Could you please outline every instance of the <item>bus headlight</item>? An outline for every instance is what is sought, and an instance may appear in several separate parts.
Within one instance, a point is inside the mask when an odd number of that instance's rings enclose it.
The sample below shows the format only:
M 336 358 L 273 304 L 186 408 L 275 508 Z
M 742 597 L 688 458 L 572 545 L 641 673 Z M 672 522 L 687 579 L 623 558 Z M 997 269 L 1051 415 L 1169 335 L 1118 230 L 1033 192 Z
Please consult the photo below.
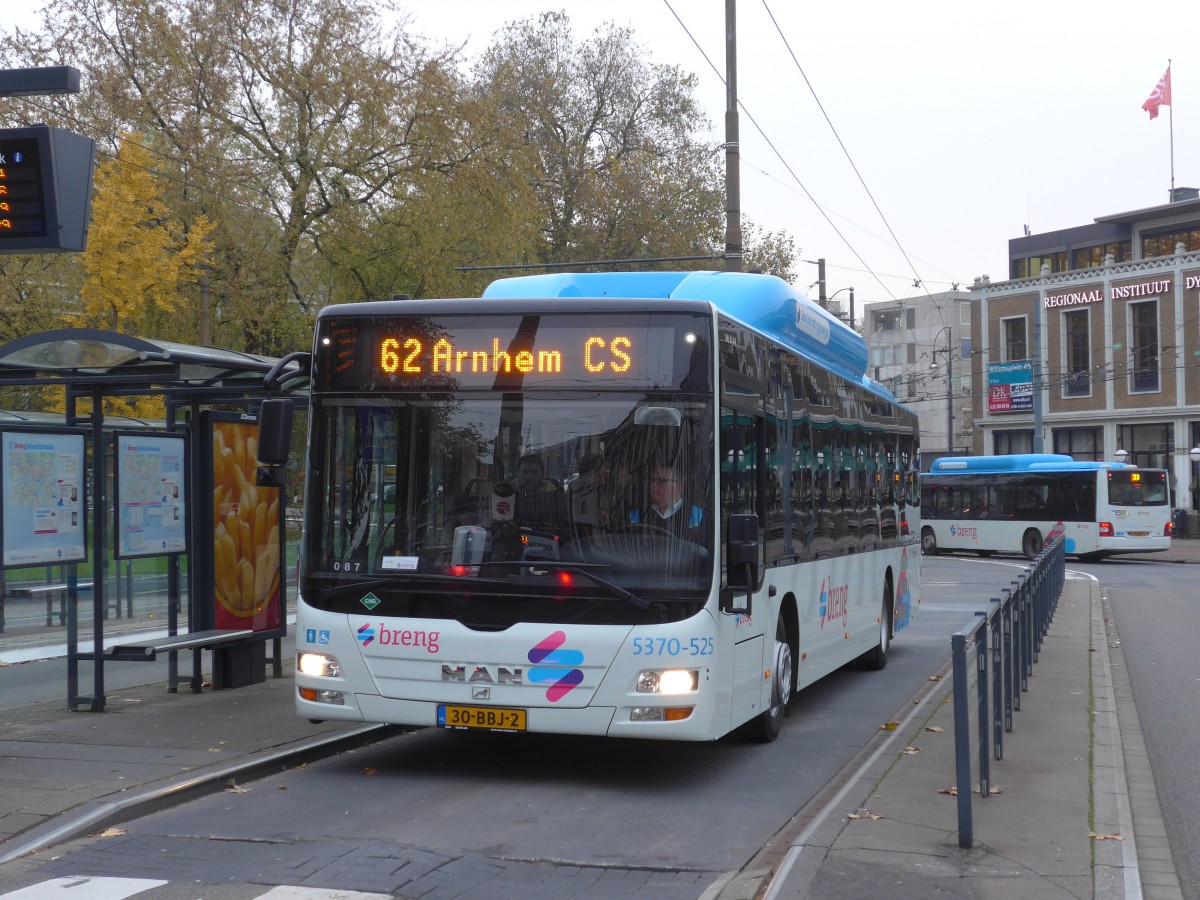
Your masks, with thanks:
M 639 673 L 636 680 L 636 691 L 640 693 L 655 693 L 665 695 L 674 695 L 695 692 L 698 687 L 698 672 L 694 670 L 670 670 L 660 671 L 649 670 Z
M 303 652 L 298 655 L 297 666 L 297 671 L 305 675 L 315 677 L 339 677 L 341 672 L 339 662 L 335 657 L 324 654 L 308 652 Z

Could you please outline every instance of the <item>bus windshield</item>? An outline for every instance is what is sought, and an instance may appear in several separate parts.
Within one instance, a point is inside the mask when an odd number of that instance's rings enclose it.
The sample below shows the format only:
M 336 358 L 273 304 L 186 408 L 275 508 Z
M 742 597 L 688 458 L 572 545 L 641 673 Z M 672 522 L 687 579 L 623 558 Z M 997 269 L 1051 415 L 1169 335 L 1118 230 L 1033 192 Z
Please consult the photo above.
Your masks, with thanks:
M 708 596 L 713 556 L 708 498 L 713 490 L 712 403 L 682 393 L 456 392 L 313 398 L 314 430 L 321 443 L 310 450 L 308 511 L 310 515 L 305 548 L 306 602 L 329 609 L 358 603 L 364 591 L 349 587 L 377 582 L 383 590 L 453 592 L 493 590 L 513 598 L 615 597 L 702 601 Z M 665 519 L 653 508 L 656 501 L 675 510 Z M 403 614 L 392 602 L 388 613 Z

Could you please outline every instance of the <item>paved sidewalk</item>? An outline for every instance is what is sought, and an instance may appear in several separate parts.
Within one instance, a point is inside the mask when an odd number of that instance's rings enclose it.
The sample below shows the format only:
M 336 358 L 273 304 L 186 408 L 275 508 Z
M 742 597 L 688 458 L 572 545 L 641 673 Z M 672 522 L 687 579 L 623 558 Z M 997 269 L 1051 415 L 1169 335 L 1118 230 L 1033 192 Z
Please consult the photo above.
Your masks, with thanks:
M 869 747 L 745 869 L 720 881 L 703 896 L 728 900 L 886 896 L 892 900 L 939 897 L 984 900 L 1015 898 L 1181 898 L 1118 646 L 1110 646 L 1106 610 L 1096 581 L 1070 577 L 1010 734 L 1004 736 L 1004 759 L 992 764 L 993 797 L 973 797 L 975 848 L 957 847 L 957 800 L 945 792 L 955 784 L 950 672 L 897 715 L 901 725 Z M 309 723 L 294 716 L 290 676 L 230 691 L 168 694 L 160 684 L 112 693 L 106 713 L 66 712 L 61 701 L 0 712 L 0 864 L 199 794 L 241 783 L 311 758 L 394 734 L 400 729 Z M 1200 541 L 1180 540 L 1171 551 L 1144 558 L 1200 564 Z

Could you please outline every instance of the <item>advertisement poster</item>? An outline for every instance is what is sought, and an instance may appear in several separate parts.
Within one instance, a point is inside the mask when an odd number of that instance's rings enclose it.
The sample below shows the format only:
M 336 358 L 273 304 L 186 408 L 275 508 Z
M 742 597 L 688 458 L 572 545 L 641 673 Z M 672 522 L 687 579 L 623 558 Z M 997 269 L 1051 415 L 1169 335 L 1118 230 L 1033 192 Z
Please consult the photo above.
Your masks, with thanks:
M 182 436 L 163 436 L 147 434 L 117 434 L 114 438 L 116 445 L 115 507 L 117 518 L 117 558 L 149 556 L 186 552 L 186 508 L 184 468 L 185 441 Z
M 3 565 L 7 567 L 38 564 L 78 562 L 86 560 L 86 506 L 84 495 L 85 440 L 82 433 L 22 432 L 5 430 L 2 434 L 2 456 L 0 474 L 3 484 Z
M 219 629 L 252 629 L 258 632 L 282 627 L 281 556 L 283 550 L 280 507 L 280 489 L 257 487 L 255 481 L 258 426 L 252 417 L 238 421 L 212 421 L 214 557 L 215 627 Z
M 992 364 L 988 366 L 988 413 L 1032 411 L 1033 407 L 1033 373 L 1031 361 Z

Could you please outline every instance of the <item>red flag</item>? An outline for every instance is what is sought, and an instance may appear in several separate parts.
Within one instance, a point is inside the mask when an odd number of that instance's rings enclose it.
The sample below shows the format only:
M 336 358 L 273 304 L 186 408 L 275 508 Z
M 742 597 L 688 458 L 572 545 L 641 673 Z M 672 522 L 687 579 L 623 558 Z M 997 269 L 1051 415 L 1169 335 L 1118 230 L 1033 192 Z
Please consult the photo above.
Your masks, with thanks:
M 1165 72 L 1146 101 L 1142 104 L 1142 108 L 1148 112 L 1151 120 L 1156 118 L 1162 105 L 1171 106 L 1171 95 L 1170 66 Z

